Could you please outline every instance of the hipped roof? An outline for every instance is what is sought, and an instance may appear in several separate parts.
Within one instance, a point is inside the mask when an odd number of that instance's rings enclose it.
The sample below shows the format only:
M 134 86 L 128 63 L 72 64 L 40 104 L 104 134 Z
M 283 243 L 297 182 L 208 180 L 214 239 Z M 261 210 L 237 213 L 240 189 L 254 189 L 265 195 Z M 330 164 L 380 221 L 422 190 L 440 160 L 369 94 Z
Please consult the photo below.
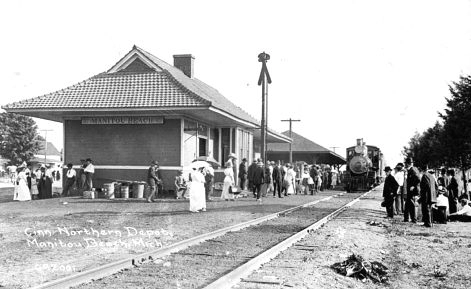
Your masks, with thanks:
M 60 156 L 61 154 L 59 150 L 55 147 L 53 143 L 49 142 L 47 142 L 47 156 Z M 36 154 L 37 155 L 45 155 L 45 143 L 42 141 L 40 142 L 41 148 Z
M 7 111 L 62 122 L 64 116 L 83 116 L 92 113 L 127 112 L 133 114 L 137 114 L 142 112 L 169 115 L 188 115 L 195 118 L 202 118 L 209 122 L 215 121 L 226 124 L 236 123 L 246 128 L 255 129 L 260 128 L 260 122 L 230 101 L 215 89 L 200 80 L 186 76 L 182 71 L 138 47 L 134 46 L 130 51 L 109 70 L 94 76 L 84 81 L 58 91 L 41 96 L 9 104 L 1 107 Z M 136 72 L 125 70 L 136 59 L 147 66 L 147 70 Z M 289 138 L 270 129 L 268 133 L 272 141 L 290 142 Z M 206 113 L 197 112 L 202 109 Z
M 291 147 L 293 153 L 306 153 L 321 154 L 325 154 L 329 155 L 329 157 L 337 160 L 344 163 L 347 162 L 345 158 L 330 150 L 294 132 L 291 132 L 291 136 L 292 140 Z M 288 145 L 279 143 L 269 143 L 267 146 L 267 152 L 289 152 L 289 148 Z M 286 131 L 281 133 L 289 137 L 290 131 Z

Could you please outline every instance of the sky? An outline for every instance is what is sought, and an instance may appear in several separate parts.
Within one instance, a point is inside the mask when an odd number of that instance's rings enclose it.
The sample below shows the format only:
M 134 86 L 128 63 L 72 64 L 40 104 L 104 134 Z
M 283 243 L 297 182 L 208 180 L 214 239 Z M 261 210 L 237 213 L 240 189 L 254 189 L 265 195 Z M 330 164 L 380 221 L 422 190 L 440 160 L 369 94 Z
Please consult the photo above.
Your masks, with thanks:
M 445 108 L 449 85 L 463 75 L 471 74 L 471 0 L 435 1 L 370 0 L 302 1 L 205 1 L 139 1 L 20 1 L 0 1 L 0 51 L 2 58 L 0 69 L 0 105 L 39 96 L 70 86 L 109 69 L 135 45 L 173 65 L 173 54 L 192 54 L 195 58 L 195 77 L 218 89 L 223 95 L 257 119 L 261 119 L 261 88 L 257 83 L 261 67 L 257 57 L 262 51 L 271 55 L 267 65 L 273 82 L 268 87 L 268 126 L 278 132 L 288 130 L 288 123 L 280 120 L 291 118 L 301 120 L 293 123 L 293 131 L 343 156 L 347 147 L 355 145 L 357 138 L 381 148 L 389 166 L 403 160 L 401 152 L 415 132 L 421 133 L 439 120 L 438 113 Z M 62 124 L 36 119 L 42 136 L 48 129 L 47 136 L 60 150 L 63 146 Z

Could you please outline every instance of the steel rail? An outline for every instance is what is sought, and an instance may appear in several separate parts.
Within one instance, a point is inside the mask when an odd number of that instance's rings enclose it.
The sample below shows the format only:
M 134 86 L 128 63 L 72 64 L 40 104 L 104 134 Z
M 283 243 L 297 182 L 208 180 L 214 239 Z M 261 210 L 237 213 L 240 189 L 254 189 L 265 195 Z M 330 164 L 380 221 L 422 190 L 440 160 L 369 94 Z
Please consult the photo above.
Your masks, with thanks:
M 281 242 L 240 266 L 203 288 L 206 289 L 228 289 L 237 284 L 252 273 L 254 271 L 261 267 L 260 266 L 274 258 L 282 252 L 304 238 L 312 232 L 316 230 L 335 217 L 343 211 L 357 202 L 373 190 L 373 189 L 365 193 L 321 219 L 299 232 Z
M 189 247 L 220 236 L 232 231 L 237 231 L 290 213 L 298 209 L 312 206 L 320 202 L 326 201 L 345 194 L 344 192 L 327 197 L 275 213 L 231 226 L 193 237 L 176 243 L 163 248 L 140 254 L 84 271 L 68 276 L 41 284 L 31 288 L 36 289 L 61 289 L 68 288 L 109 276 L 122 270 L 138 265 L 147 261 L 157 259 L 185 249 Z

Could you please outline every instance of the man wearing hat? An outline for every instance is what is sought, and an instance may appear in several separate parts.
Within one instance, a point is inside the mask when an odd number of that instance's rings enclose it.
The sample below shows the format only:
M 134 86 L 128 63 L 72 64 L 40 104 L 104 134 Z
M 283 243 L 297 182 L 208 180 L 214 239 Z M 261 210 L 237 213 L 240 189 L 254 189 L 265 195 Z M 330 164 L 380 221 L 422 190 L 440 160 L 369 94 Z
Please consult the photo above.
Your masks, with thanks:
M 256 197 L 255 191 L 255 187 L 253 182 L 254 178 L 255 169 L 257 168 L 257 161 L 254 159 L 252 163 L 249 167 L 247 173 L 248 182 L 247 189 L 248 191 L 252 191 L 253 192 L 253 196 Z
M 394 199 L 397 194 L 397 193 L 399 186 L 396 180 L 392 175 L 391 173 L 392 169 L 388 166 L 386 166 L 384 170 L 386 174 L 386 177 L 383 189 L 384 206 L 386 207 L 387 217 L 389 218 L 393 218 L 394 214 L 393 209 Z
M 422 217 L 425 227 L 431 227 L 432 219 L 432 205 L 437 202 L 436 195 L 436 189 L 437 183 L 433 174 L 432 175 L 425 164 L 422 168 L 424 171 L 420 183 L 420 200 L 422 212 Z
M 406 186 L 407 190 L 405 204 L 404 219 L 405 223 L 409 221 L 409 217 L 412 222 L 415 223 L 417 222 L 417 209 L 418 205 L 417 201 L 419 196 L 420 190 L 420 183 L 419 172 L 417 168 L 413 166 L 413 162 L 412 158 L 408 157 L 405 161 L 405 168 L 407 172 L 406 176 Z
M 265 181 L 265 174 L 263 166 L 263 161 L 262 163 L 261 161 L 257 163 L 257 166 L 254 171 L 254 175 L 253 183 L 255 190 L 255 194 L 257 201 L 261 203 L 261 187 L 262 185 Z
M 405 175 L 405 171 L 403 171 L 403 167 L 404 167 L 402 163 L 398 163 L 394 169 L 394 177 L 399 185 L 398 192 L 395 198 L 394 205 L 394 213 L 397 215 L 404 212 L 404 202 L 403 204 L 404 197 L 403 190 Z
M 457 181 L 455 177 L 455 170 L 451 169 L 447 171 L 447 176 L 449 176 L 449 185 L 447 186 L 449 202 L 449 213 L 451 214 L 456 212 L 457 210 L 457 203 L 459 191 L 459 186 Z
M 155 200 L 157 184 L 160 183 L 160 179 L 158 178 L 156 174 L 156 170 L 158 166 L 158 162 L 154 160 L 153 162 L 152 160 L 150 167 L 148 168 L 147 181 L 150 190 L 147 198 L 147 202 L 154 202 Z
M 243 190 L 245 189 L 245 185 L 247 178 L 248 173 L 247 170 L 247 159 L 243 157 L 242 161 L 239 166 L 239 171 L 238 176 L 240 180 L 240 184 L 239 185 L 242 191 Z
M 281 194 L 282 185 L 283 179 L 282 171 L 281 162 L 278 160 L 276 164 L 275 166 L 274 164 L 272 176 L 274 188 L 273 195 L 275 198 L 277 193 L 279 198 L 283 198 Z
M 65 185 L 62 192 L 62 195 L 69 196 L 69 192 L 72 187 L 74 186 L 76 179 L 76 172 L 74 168 L 73 170 L 73 165 L 72 163 L 68 163 L 67 165 L 66 180 Z
M 314 183 L 312 186 L 313 187 L 311 191 L 311 195 L 318 192 L 317 189 L 318 177 L 319 173 L 318 170 L 318 166 L 314 164 L 313 164 L 310 169 L 309 174 L 312 179 Z

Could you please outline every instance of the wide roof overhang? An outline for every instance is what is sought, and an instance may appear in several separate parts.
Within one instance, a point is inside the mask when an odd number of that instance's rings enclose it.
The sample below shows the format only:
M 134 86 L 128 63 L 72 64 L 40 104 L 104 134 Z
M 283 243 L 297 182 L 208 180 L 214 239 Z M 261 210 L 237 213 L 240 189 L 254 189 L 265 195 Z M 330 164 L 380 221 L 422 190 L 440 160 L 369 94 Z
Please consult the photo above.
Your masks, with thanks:
M 21 114 L 28 116 L 62 123 L 66 119 L 78 119 L 82 117 L 117 116 L 160 116 L 174 118 L 183 117 L 190 118 L 214 127 L 232 127 L 237 126 L 252 131 L 254 136 L 254 140 L 261 141 L 261 133 L 260 126 L 251 122 L 243 120 L 215 107 L 209 106 L 197 106 L 199 107 L 148 108 L 92 108 L 80 109 L 76 108 L 44 109 L 20 109 L 6 108 L 8 112 Z M 268 130 L 267 135 L 267 143 L 287 143 L 292 142 L 290 138 L 282 134 L 276 133 Z

